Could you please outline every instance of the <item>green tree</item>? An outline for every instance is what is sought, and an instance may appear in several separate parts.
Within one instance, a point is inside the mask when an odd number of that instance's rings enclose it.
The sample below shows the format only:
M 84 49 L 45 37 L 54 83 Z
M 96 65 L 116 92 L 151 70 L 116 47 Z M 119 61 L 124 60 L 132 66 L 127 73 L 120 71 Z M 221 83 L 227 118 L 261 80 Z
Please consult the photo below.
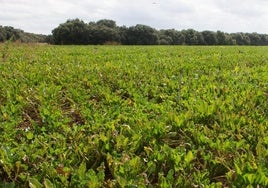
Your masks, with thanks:
M 225 33 L 221 31 L 217 31 L 216 33 L 217 43 L 219 45 L 226 45 L 227 43 L 227 38 Z
M 248 35 L 240 32 L 239 33 L 235 33 L 231 34 L 232 38 L 236 41 L 236 45 L 249 45 L 250 43 L 250 39 Z
M 126 32 L 126 44 L 131 45 L 129 44 L 144 45 L 151 45 L 158 44 L 158 38 L 157 31 L 149 26 L 138 24 L 138 25 L 130 27 L 128 29 Z
M 162 33 L 159 33 L 159 44 L 162 45 L 170 45 L 174 42 L 173 41 L 171 37 L 166 35 Z
M 217 45 L 218 43 L 216 33 L 212 31 L 203 31 L 202 34 L 204 38 L 205 44 L 208 45 Z
M 252 45 L 261 45 L 261 38 L 259 34 L 255 33 L 250 33 L 252 34 L 248 34 L 248 38 L 249 38 L 251 46 Z
M 127 44 L 127 34 L 128 28 L 126 26 L 122 26 L 118 28 L 118 30 L 120 38 L 120 43 L 123 44 Z
M 4 42 L 6 39 L 6 32 L 4 28 L 5 27 L 0 26 L 0 42 Z
M 117 26 L 115 21 L 106 19 L 102 19 L 104 20 L 100 20 L 95 23 L 96 22 L 91 22 L 88 24 L 89 32 L 88 31 L 89 39 L 89 43 L 92 44 L 104 44 L 109 42 L 114 43 L 121 43 L 120 38 L 121 40 L 120 32 L 120 28 Z
M 268 45 L 268 35 L 253 33 L 234 33 L 230 34 L 219 31 L 215 32 L 211 31 L 205 31 L 199 32 L 193 29 L 189 29 L 180 31 L 173 29 L 161 30 L 159 31 L 147 25 L 138 24 L 135 26 L 128 27 L 124 26 L 118 27 L 115 21 L 108 19 L 103 19 L 96 22 L 90 22 L 87 24 L 77 18 L 73 20 L 70 20 L 60 25 L 52 31 L 52 37 L 47 37 L 45 41 L 57 44 L 104 44 L 108 42 L 125 44 L 130 45 L 152 45 L 156 44 L 177 45 L 254 45 Z M 31 41 L 31 35 L 27 34 L 20 30 L 16 30 L 11 27 L 0 27 L 0 42 L 11 38 L 15 40 L 19 39 L 23 41 Z M 32 35 L 35 41 L 43 39 L 44 42 L 44 36 L 36 36 Z
M 105 19 L 103 19 L 98 21 L 95 23 L 99 26 L 104 26 L 110 28 L 116 28 L 117 26 L 115 21 L 113 20 Z
M 268 35 L 264 34 L 263 34 L 261 35 L 260 36 L 260 41 L 259 45 L 268 45 Z
M 89 34 L 88 26 L 83 21 L 78 19 L 73 19 L 75 20 L 68 20 L 63 24 L 61 24 L 56 28 L 52 31 L 53 36 L 55 44 L 88 44 L 89 42 L 89 37 L 88 32 Z
M 115 42 L 119 43 L 120 42 L 120 38 L 119 31 L 117 28 L 112 28 L 105 26 L 101 26 L 97 25 L 95 26 L 90 28 L 90 40 L 92 44 L 104 44 L 108 42 Z
M 188 29 L 186 30 L 182 30 L 183 35 L 184 33 L 185 39 L 185 44 L 190 45 L 197 45 L 198 43 L 198 39 L 197 34 L 198 32 L 193 29 Z
M 160 33 L 160 39 L 163 41 L 161 42 L 165 41 L 169 44 L 176 45 L 180 45 L 185 43 L 185 37 L 183 33 L 174 29 L 169 29 L 165 30 L 161 30 Z

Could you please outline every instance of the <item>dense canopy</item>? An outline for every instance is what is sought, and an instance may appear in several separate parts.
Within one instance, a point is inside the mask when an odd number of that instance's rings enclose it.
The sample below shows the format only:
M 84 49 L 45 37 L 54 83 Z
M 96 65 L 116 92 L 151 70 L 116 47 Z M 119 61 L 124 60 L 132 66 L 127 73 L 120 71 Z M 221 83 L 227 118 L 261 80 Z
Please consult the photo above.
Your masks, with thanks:
M 105 19 L 94 22 L 85 23 L 83 20 L 77 19 L 70 19 L 52 30 L 52 35 L 46 36 L 26 33 L 21 30 L 6 26 L 4 27 L 0 26 L 0 42 L 8 40 L 19 40 L 23 42 L 44 42 L 61 45 L 68 45 L 73 44 L 77 45 L 100 44 L 112 44 L 135 45 L 268 45 L 268 34 L 250 33 L 227 33 L 220 31 L 197 31 L 193 29 L 187 29 L 179 31 L 175 29 L 168 29 L 158 30 L 149 26 L 140 24 L 128 27 L 124 26 L 118 26 L 114 20 Z

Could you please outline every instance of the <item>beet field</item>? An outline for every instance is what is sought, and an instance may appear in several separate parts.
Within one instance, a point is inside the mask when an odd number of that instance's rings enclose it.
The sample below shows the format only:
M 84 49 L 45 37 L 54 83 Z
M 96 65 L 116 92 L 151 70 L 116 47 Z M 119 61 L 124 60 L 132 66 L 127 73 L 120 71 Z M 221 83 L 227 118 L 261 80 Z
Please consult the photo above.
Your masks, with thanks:
M 268 187 L 268 47 L 220 46 L 207 47 L 203 46 L 66 46 L 28 45 L 7 43 L 0 45 L 0 187 L 56 188 L 61 187 L 152 187 Z

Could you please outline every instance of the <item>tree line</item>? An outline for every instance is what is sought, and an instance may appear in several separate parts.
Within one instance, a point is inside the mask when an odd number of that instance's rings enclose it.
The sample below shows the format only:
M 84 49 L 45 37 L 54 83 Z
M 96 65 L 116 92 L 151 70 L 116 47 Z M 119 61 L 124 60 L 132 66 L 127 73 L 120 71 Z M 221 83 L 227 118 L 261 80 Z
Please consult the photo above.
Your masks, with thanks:
M 9 40 L 12 41 L 19 41 L 25 43 L 43 43 L 48 41 L 47 38 L 47 36 L 45 35 L 36 34 L 24 32 L 23 30 L 12 28 L 14 27 L 8 26 L 1 26 L 0 24 L 0 42 L 4 42 Z
M 96 22 L 85 23 L 84 21 L 78 19 L 68 20 L 60 25 L 52 31 L 52 35 L 49 37 L 51 43 L 58 44 L 107 44 L 140 45 L 211 45 L 268 45 L 268 34 L 248 33 L 231 33 L 231 34 L 220 31 L 215 32 L 213 31 L 204 31 L 200 32 L 193 29 L 182 30 L 180 31 L 174 29 L 158 30 L 146 25 L 138 24 L 135 26 L 125 27 L 127 26 L 117 26 L 115 21 L 106 19 L 100 20 Z
M 60 45 L 71 45 L 106 44 L 140 45 L 268 45 L 268 34 L 250 33 L 228 33 L 220 31 L 197 31 L 193 29 L 187 29 L 179 31 L 174 29 L 164 29 L 158 30 L 149 26 L 140 24 L 128 27 L 124 26 L 118 26 L 114 20 L 104 19 L 94 22 L 85 23 L 83 20 L 77 19 L 70 19 L 60 25 L 52 30 L 52 35 L 44 36 L 46 35 L 39 35 L 25 32 L 21 30 L 6 26 L 0 26 L 0 42 L 8 40 L 18 40 L 22 42 L 43 42 Z

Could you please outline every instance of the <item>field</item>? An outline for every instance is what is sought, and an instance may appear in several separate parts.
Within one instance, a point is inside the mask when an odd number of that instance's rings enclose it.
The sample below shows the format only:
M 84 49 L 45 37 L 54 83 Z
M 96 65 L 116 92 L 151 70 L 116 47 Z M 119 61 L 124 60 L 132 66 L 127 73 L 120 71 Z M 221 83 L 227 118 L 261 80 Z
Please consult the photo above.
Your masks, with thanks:
M 0 187 L 130 187 L 268 187 L 268 47 L 215 46 L 211 47 L 191 46 L 64 46 L 20 45 L 8 44 L 0 44 Z

